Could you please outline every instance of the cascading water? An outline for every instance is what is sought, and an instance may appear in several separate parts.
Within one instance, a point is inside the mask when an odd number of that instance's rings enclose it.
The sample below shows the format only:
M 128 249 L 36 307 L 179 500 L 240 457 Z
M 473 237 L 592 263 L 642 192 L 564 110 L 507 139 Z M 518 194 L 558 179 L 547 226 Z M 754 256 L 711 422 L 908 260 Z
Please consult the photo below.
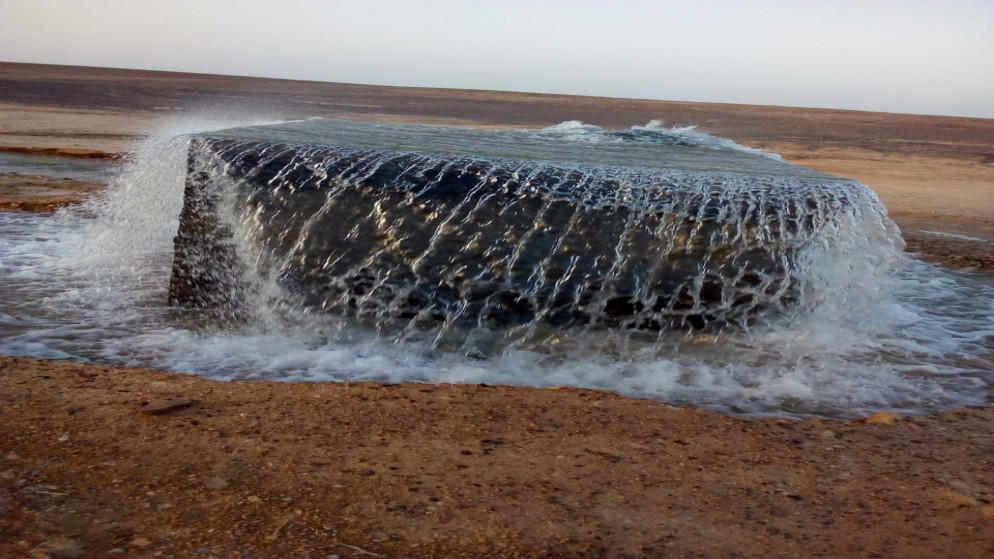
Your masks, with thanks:
M 729 325 L 744 327 L 762 314 L 777 315 L 808 305 L 809 292 L 819 290 L 806 252 L 820 245 L 848 259 L 853 231 L 861 231 L 860 256 L 894 260 L 898 236 L 873 193 L 859 183 L 810 171 L 718 142 L 647 129 L 616 146 L 537 141 L 534 133 L 315 120 L 227 130 L 195 137 L 191 143 L 185 203 L 177 238 L 171 299 L 178 303 L 218 308 L 235 315 L 259 278 L 278 279 L 298 310 L 333 312 L 367 320 L 381 335 L 422 333 L 453 349 L 499 351 L 508 345 L 542 345 L 580 327 L 663 330 L 696 328 L 711 331 Z M 242 267 L 246 252 L 253 254 L 252 263 Z
M 785 164 L 773 156 L 697 132 L 648 126 L 613 132 L 573 122 L 537 131 L 487 131 L 313 120 L 179 135 L 173 130 L 143 147 L 102 200 L 52 218 L 0 213 L 4 239 L 0 260 L 6 294 L 0 302 L 0 352 L 160 367 L 231 379 L 426 381 L 588 386 L 738 413 L 846 416 L 880 408 L 926 411 L 984 402 L 992 388 L 994 289 L 984 276 L 950 273 L 903 256 L 899 234 L 872 191 L 856 182 Z

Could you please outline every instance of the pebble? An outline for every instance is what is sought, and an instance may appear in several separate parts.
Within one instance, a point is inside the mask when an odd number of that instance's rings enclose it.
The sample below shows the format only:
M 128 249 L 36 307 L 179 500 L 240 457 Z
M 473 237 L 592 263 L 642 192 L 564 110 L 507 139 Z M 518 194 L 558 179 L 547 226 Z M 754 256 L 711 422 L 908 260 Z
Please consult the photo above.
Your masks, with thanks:
M 207 554 L 211 553 L 211 549 L 207 547 L 201 547 L 195 549 L 194 552 L 200 554 Z
M 895 412 L 880 411 L 871 415 L 865 419 L 865 423 L 870 424 L 882 424 L 889 425 L 900 419 L 902 415 Z
M 967 495 L 962 494 L 954 491 L 946 490 L 945 492 L 945 496 L 955 503 L 962 506 L 971 506 L 978 505 L 979 501 Z
M 217 490 L 224 489 L 231 485 L 229 481 L 223 478 L 218 476 L 214 476 L 205 480 L 204 484 L 208 489 Z
M 114 548 L 110 550 L 109 549 L 108 553 L 113 554 L 122 554 L 126 552 L 127 551 L 123 548 Z
M 387 541 L 388 537 L 386 533 L 380 532 L 374 532 L 369 535 L 369 540 L 374 543 L 381 543 Z
M 833 439 L 836 437 L 836 433 L 832 430 L 830 429 L 826 429 L 820 432 L 820 437 L 824 439 Z
M 255 495 L 251 495 L 247 497 L 247 501 L 254 504 L 259 503 L 263 501 L 263 499 Z
M 40 544 L 32 550 L 32 556 L 36 553 L 44 557 L 54 556 L 57 557 L 73 557 L 83 555 L 83 550 L 81 545 L 73 539 L 62 536 L 57 536 Z
M 168 413 L 192 406 L 194 402 L 190 400 L 180 399 L 160 399 L 147 402 L 142 408 L 142 412 L 147 414 L 156 415 Z
M 137 547 L 145 547 L 150 546 L 152 542 L 148 538 L 142 537 L 136 537 L 130 541 L 130 545 Z

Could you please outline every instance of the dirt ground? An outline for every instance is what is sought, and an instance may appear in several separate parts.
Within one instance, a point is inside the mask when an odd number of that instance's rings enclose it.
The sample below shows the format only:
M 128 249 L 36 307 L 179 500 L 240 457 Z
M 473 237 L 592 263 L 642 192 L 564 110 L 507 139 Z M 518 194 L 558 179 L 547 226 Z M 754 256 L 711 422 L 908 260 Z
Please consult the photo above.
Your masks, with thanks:
M 85 198 L 106 188 L 106 184 L 78 181 L 65 178 L 58 178 L 41 175 L 30 175 L 6 173 L 0 173 L 0 210 L 15 211 L 51 212 L 62 206 L 78 203 Z
M 0 555 L 12 556 L 341 557 L 975 557 L 994 556 L 994 413 L 990 410 L 962 410 L 931 417 L 895 417 L 885 413 L 855 422 L 732 419 L 718 414 L 588 390 L 515 388 L 479 385 L 227 383 L 163 372 L 0 357 L 0 512 Z
M 738 419 L 590 390 L 494 387 L 481 385 L 227 383 L 172 373 L 0 356 L 0 557 L 994 557 L 994 408 L 960 410 L 929 417 L 901 417 L 885 412 L 855 422 Z M 0 150 L 95 157 L 123 156 L 154 129 L 175 119 L 337 117 L 496 127 L 537 127 L 572 119 L 617 128 L 659 119 L 668 125 L 686 125 L 777 152 L 795 163 L 861 180 L 877 192 L 902 230 L 910 250 L 941 264 L 965 270 L 994 270 L 994 120 L 893 114 L 341 84 L 0 63 Z M 0 210 L 44 211 L 89 195 L 101 185 L 0 171 Z

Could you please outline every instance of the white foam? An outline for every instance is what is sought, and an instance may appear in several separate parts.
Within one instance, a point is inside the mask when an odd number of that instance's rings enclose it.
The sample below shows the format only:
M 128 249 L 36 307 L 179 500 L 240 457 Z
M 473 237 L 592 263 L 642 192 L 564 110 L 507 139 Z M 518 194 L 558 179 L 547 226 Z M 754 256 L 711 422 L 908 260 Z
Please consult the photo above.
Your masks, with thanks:
M 984 243 L 990 243 L 991 241 L 977 237 L 967 235 L 945 232 L 919 229 L 916 231 L 930 235 L 943 237 L 966 241 Z
M 742 145 L 732 140 L 715 136 L 696 130 L 696 126 L 684 126 L 666 127 L 661 120 L 654 119 L 643 125 L 636 125 L 624 130 L 612 130 L 575 120 L 567 121 L 541 129 L 532 131 L 535 135 L 580 143 L 593 144 L 609 143 L 615 144 L 631 141 L 658 141 L 680 145 L 684 145 L 721 151 L 738 151 L 766 157 L 782 161 L 782 155 Z

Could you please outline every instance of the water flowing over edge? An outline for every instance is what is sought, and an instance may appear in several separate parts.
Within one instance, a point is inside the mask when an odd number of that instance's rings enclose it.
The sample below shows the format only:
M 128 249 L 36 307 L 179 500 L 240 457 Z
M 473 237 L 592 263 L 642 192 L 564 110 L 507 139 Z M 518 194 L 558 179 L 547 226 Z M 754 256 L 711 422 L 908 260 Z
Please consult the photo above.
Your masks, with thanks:
M 197 313 L 184 313 L 164 305 L 184 180 L 187 138 L 177 135 L 213 128 L 209 123 L 197 122 L 164 130 L 140 147 L 106 195 L 83 207 L 49 218 L 5 213 L 0 217 L 5 235 L 0 270 L 11 289 L 0 319 L 6 334 L 0 348 L 3 353 L 52 358 L 78 358 L 117 364 L 158 367 L 222 379 L 317 381 L 364 380 L 584 386 L 729 412 L 755 415 L 850 416 L 881 408 L 918 412 L 981 404 L 991 391 L 994 344 L 994 289 L 985 277 L 953 273 L 902 257 L 892 246 L 868 255 L 859 231 L 846 232 L 855 245 L 815 247 L 808 255 L 825 291 L 811 295 L 818 302 L 800 313 L 742 331 L 681 334 L 662 347 L 620 340 L 578 339 L 571 351 L 552 355 L 537 348 L 521 348 L 484 360 L 353 335 L 346 324 L 303 318 L 289 320 L 280 309 L 259 309 L 257 323 L 229 331 L 198 325 Z M 624 351 L 601 352 L 606 343 Z M 533 134 L 555 134 L 554 127 Z M 585 127 L 584 135 L 599 133 Z
M 876 196 L 862 184 L 753 155 L 743 156 L 714 139 L 703 149 L 676 132 L 640 129 L 621 149 L 581 148 L 559 138 L 534 140 L 548 132 L 492 132 L 424 126 L 372 124 L 318 119 L 235 129 L 199 135 L 191 142 L 184 207 L 181 215 L 170 299 L 244 314 L 241 298 L 266 289 L 260 283 L 284 283 L 299 301 L 296 311 L 338 312 L 370 319 L 379 333 L 435 331 L 435 342 L 490 355 L 506 342 L 560 343 L 566 331 L 608 326 L 652 330 L 694 327 L 711 331 L 733 323 L 745 324 L 773 312 L 795 312 L 811 305 L 813 295 L 830 288 L 813 270 L 812 247 L 866 255 L 878 267 L 893 259 L 900 239 Z M 248 267 L 245 278 L 238 278 L 239 259 Z M 273 301 L 262 301 L 247 307 L 272 308 Z M 552 327 L 552 334 L 544 340 L 534 336 Z M 416 151 L 397 150 L 398 143 Z

